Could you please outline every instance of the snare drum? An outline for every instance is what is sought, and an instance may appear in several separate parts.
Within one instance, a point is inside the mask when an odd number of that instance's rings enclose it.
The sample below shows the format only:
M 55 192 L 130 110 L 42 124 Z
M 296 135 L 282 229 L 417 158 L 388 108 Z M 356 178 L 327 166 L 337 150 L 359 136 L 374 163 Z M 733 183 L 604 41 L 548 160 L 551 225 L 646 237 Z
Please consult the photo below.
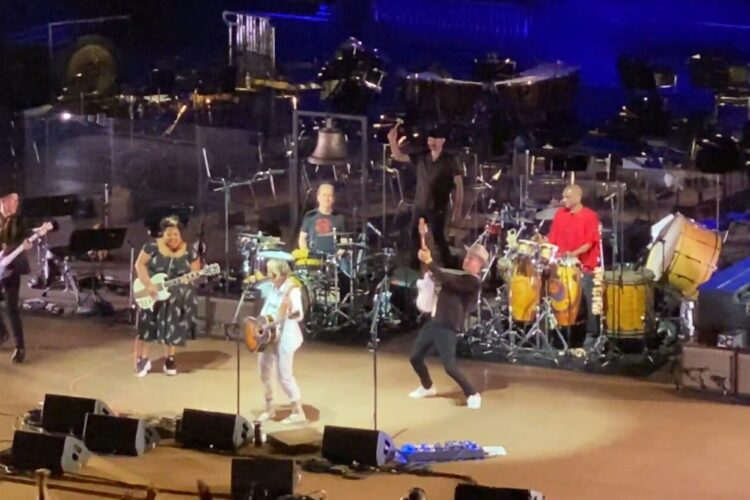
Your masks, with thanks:
M 582 295 L 581 276 L 581 268 L 575 263 L 560 263 L 551 267 L 547 291 L 550 298 L 550 303 L 555 317 L 559 326 L 564 327 L 573 326 L 576 322 L 580 307 Z
M 295 265 L 295 269 L 304 268 L 321 268 L 325 262 L 325 255 L 320 253 L 320 255 L 313 253 L 308 249 L 299 249 L 299 248 L 292 251 L 292 255 Z
M 648 270 L 639 271 L 627 270 L 614 270 L 604 272 L 603 291 L 605 321 L 604 321 L 606 335 L 613 337 L 642 337 L 651 329 L 654 317 L 653 274 Z
M 682 293 L 689 298 L 696 299 L 698 287 L 709 279 L 716 269 L 716 265 L 722 246 L 720 235 L 701 226 L 681 214 L 677 214 L 673 220 L 661 231 L 649 253 L 646 268 L 652 272 L 655 280 L 666 283 Z

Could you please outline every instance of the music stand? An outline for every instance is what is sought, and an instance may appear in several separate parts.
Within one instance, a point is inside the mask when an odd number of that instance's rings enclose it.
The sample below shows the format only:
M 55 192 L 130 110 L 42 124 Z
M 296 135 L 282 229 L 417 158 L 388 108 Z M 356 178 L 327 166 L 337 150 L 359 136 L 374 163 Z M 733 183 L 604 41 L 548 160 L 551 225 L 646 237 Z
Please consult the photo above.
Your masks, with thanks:
M 71 236 L 69 247 L 70 255 L 83 255 L 93 251 L 110 251 L 118 249 L 124 244 L 127 228 L 102 228 L 100 229 L 82 229 L 74 231 Z M 90 293 L 87 299 L 93 297 L 95 304 L 94 310 L 87 310 L 82 307 L 84 302 L 77 293 L 77 302 L 76 313 L 87 314 L 98 311 L 102 313 L 113 312 L 112 305 L 98 294 L 98 289 L 103 283 L 103 262 L 99 261 L 99 271 L 91 274 L 90 281 Z

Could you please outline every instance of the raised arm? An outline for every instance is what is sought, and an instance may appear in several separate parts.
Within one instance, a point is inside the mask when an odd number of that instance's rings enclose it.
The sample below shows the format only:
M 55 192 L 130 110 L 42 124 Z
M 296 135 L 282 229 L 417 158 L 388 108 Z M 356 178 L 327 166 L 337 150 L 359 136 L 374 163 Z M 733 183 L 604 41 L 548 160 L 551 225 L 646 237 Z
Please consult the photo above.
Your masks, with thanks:
M 409 162 L 410 160 L 409 156 L 402 151 L 398 142 L 398 124 L 389 131 L 389 132 L 387 137 L 391 151 L 391 156 L 394 160 L 402 162 Z

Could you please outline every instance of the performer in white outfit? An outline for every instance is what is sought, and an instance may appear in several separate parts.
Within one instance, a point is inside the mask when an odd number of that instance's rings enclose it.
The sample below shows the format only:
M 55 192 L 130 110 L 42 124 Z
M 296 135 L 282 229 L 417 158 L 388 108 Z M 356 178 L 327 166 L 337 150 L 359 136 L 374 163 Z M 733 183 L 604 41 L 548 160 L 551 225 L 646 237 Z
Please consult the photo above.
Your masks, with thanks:
M 284 314 L 295 318 L 285 320 L 279 331 L 279 336 L 276 342 L 266 347 L 258 356 L 261 381 L 264 387 L 265 411 L 257 418 L 258 422 L 274 418 L 275 412 L 273 405 L 273 373 L 276 368 L 280 385 L 292 404 L 293 412 L 281 422 L 287 424 L 306 422 L 306 418 L 301 401 L 301 394 L 293 372 L 294 352 L 304 343 L 300 323 L 303 319 L 302 295 L 298 281 L 293 277 L 289 266 L 286 262 L 272 259 L 267 264 L 269 281 L 259 286 L 264 302 L 261 315 L 272 315 L 277 318 Z

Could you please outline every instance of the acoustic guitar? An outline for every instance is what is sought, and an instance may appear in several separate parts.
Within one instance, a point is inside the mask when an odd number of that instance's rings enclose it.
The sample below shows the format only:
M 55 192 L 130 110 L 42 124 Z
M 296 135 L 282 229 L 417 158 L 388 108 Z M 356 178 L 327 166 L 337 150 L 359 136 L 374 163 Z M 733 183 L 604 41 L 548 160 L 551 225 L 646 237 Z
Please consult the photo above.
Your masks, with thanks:
M 430 314 L 433 312 L 436 300 L 435 289 L 435 285 L 431 274 L 428 270 L 426 265 L 422 264 L 422 269 L 424 274 L 422 279 L 417 280 L 418 295 L 416 301 L 417 308 L 422 312 Z M 424 218 L 419 218 L 419 231 L 421 247 L 422 250 L 427 250 L 426 235 L 428 231 L 428 227 Z
M 300 317 L 299 313 L 285 315 L 277 319 L 272 315 L 265 315 L 257 318 L 251 317 L 247 318 L 244 325 L 244 334 L 246 347 L 252 352 L 262 352 L 268 346 L 276 342 L 280 336 L 279 327 L 288 319 L 294 320 Z

